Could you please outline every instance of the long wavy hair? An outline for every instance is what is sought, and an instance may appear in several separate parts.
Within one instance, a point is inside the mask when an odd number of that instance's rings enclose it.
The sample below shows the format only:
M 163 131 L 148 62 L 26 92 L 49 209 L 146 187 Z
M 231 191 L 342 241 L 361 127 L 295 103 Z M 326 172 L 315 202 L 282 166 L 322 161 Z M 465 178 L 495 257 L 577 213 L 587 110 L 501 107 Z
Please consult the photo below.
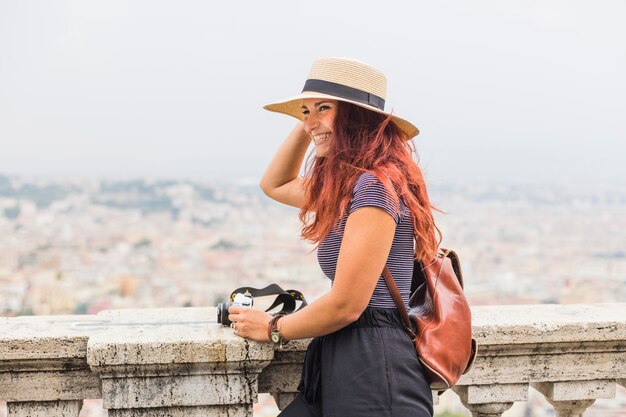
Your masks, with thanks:
M 418 165 L 411 156 L 416 153 L 411 141 L 407 141 L 403 132 L 391 121 L 391 117 L 339 100 L 333 128 L 333 137 L 327 157 L 317 157 L 312 153 L 307 162 L 305 171 L 306 183 L 306 200 L 299 214 L 300 219 L 303 223 L 302 237 L 318 245 L 330 232 L 333 228 L 338 226 L 348 207 L 356 181 L 363 172 L 370 172 L 375 175 L 394 198 L 401 198 L 412 214 L 414 230 L 415 250 L 415 258 L 424 261 L 429 261 L 435 258 L 442 236 L 441 232 L 434 222 L 432 210 L 440 211 L 430 203 L 422 173 Z

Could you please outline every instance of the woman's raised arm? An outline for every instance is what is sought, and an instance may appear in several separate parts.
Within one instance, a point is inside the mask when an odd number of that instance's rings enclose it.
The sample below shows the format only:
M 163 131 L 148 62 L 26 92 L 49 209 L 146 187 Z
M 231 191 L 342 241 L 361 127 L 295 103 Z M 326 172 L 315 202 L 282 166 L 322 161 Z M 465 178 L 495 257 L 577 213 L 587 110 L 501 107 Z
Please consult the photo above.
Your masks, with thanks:
M 279 148 L 267 168 L 259 185 L 266 195 L 275 200 L 285 204 L 300 208 L 304 204 L 305 196 L 304 178 L 300 177 L 299 174 L 306 151 L 311 141 L 311 137 L 304 130 L 303 123 L 298 122 Z

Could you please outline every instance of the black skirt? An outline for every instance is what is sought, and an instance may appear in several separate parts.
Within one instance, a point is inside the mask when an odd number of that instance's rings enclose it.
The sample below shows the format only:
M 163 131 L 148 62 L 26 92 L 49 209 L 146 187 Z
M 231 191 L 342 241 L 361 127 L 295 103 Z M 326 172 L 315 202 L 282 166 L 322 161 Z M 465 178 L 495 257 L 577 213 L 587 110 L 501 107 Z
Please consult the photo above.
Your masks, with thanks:
M 294 401 L 280 413 L 280 417 L 304 417 L 309 416 L 322 417 L 397 417 L 401 416 L 422 417 L 433 417 L 433 402 L 430 388 L 412 342 L 404 331 L 400 315 L 396 309 L 367 308 L 357 321 L 334 333 L 314 338 L 307 349 L 298 394 Z

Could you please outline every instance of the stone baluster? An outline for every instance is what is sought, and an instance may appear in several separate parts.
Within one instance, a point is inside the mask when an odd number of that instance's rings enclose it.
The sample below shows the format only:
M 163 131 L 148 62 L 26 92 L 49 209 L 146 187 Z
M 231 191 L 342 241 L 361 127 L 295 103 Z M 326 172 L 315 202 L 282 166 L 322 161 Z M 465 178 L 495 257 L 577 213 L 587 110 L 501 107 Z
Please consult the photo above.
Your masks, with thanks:
M 473 417 L 499 417 L 512 406 L 515 401 L 526 401 L 528 396 L 528 384 L 491 384 L 489 385 L 457 385 L 453 389 L 459 396 L 464 406 L 472 412 Z
M 270 362 L 274 354 L 272 345 L 252 342 L 234 335 L 233 330 L 215 323 L 215 308 L 188 308 L 183 309 L 120 310 L 106 312 L 98 316 L 110 320 L 106 330 L 91 337 L 88 346 L 88 361 L 93 371 L 101 377 L 103 407 L 107 409 L 109 417 L 209 416 L 220 417 L 239 417 L 252 416 L 252 405 L 257 399 L 257 387 L 258 375 Z
M 557 417 L 582 417 L 584 411 L 595 402 L 596 399 L 603 398 L 613 398 L 615 395 L 615 381 L 601 380 L 593 380 L 589 381 L 548 382 L 537 382 L 531 383 L 531 386 L 543 394 L 546 398 L 555 408 Z
M 2 320 L 0 327 L 0 399 L 7 401 L 8 417 L 78 417 L 82 406 L 82 400 L 86 398 L 100 398 L 100 384 L 98 378 L 90 370 L 86 360 L 86 353 L 88 334 L 81 329 L 79 323 L 94 319 L 88 316 L 29 316 Z

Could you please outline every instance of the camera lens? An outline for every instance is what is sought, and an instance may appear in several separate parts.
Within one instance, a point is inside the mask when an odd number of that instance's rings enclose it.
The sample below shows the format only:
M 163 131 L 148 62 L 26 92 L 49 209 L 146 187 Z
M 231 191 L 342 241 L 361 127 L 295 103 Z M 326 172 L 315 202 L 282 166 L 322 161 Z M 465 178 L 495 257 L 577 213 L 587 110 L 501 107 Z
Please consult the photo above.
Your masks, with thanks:
M 230 305 L 231 304 L 227 302 L 225 303 L 218 303 L 217 308 L 217 322 L 223 325 L 224 326 L 230 326 L 231 322 L 228 318 L 228 309 Z

